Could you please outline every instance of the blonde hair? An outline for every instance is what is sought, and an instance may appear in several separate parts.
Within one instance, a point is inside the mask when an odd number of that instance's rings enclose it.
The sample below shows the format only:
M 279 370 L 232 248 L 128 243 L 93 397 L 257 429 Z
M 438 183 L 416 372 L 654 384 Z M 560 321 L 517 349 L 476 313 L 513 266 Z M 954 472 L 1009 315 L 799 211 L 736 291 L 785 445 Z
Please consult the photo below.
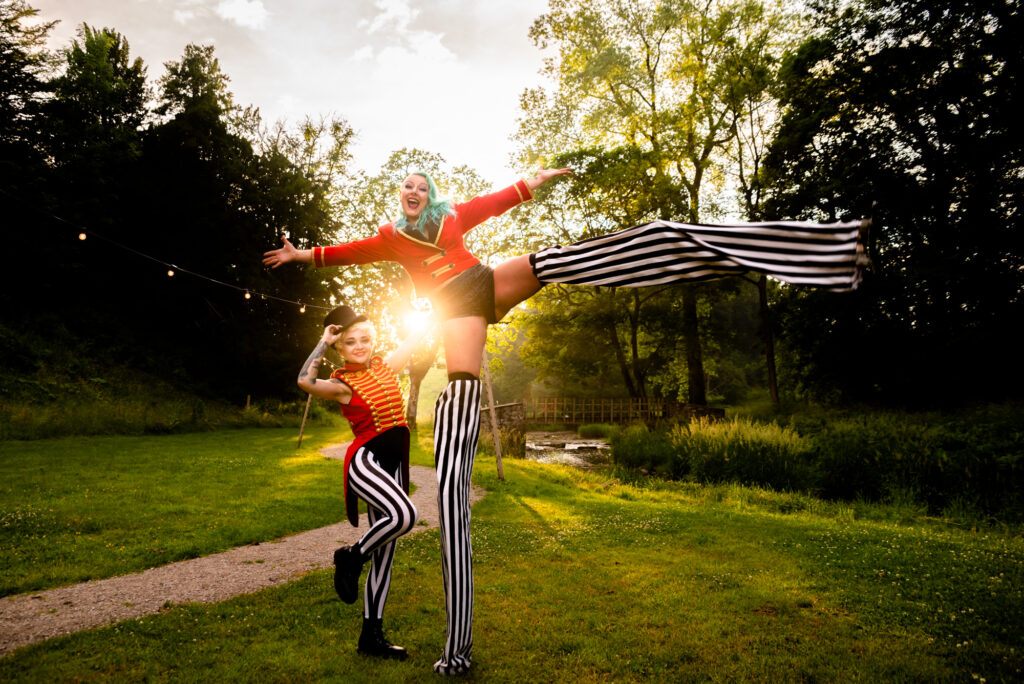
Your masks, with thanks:
M 343 332 L 341 339 L 342 340 L 350 333 L 358 329 L 366 329 L 375 343 L 376 341 L 376 331 L 374 325 L 369 321 L 360 321 L 353 324 Z
M 341 348 L 347 336 L 352 333 L 365 329 L 369 333 L 374 349 L 376 346 L 376 329 L 370 321 L 359 321 L 348 327 L 336 341 L 333 346 L 336 352 L 344 358 Z

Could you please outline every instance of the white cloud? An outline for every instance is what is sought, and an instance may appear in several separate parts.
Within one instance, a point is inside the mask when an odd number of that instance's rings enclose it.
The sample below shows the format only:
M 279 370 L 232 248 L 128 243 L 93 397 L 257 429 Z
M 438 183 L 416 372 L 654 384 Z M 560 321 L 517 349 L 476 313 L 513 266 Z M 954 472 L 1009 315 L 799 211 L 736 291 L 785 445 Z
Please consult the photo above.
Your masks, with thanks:
M 359 27 L 365 29 L 368 33 L 373 34 L 390 25 L 400 34 L 407 33 L 410 22 L 418 16 L 420 10 L 413 10 L 409 5 L 407 0 L 376 0 L 375 5 L 382 13 L 372 19 L 359 21 Z
M 350 59 L 355 62 L 363 62 L 370 61 L 373 57 L 373 48 L 367 45 L 361 47 L 351 55 Z
M 265 26 L 268 16 L 268 12 L 264 6 L 262 0 L 221 0 L 215 10 L 218 16 L 226 20 L 231 21 L 245 28 L 260 29 Z
M 173 17 L 176 23 L 184 25 L 194 19 L 196 15 L 194 11 L 190 10 L 175 10 L 173 13 Z

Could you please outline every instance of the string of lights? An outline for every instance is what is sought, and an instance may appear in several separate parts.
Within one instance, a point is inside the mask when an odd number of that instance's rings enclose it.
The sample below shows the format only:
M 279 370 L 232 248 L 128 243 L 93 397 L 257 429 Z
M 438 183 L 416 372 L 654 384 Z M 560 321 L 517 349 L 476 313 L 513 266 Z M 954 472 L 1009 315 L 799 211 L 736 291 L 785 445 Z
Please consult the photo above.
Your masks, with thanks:
M 166 269 L 166 277 L 173 277 L 177 274 L 184 274 L 238 291 L 247 301 L 257 296 L 263 300 L 271 300 L 299 307 L 299 313 L 305 313 L 307 309 L 316 309 L 328 311 L 333 307 L 310 304 L 285 298 L 236 285 L 193 271 L 142 252 L 132 247 L 105 236 L 89 228 L 63 218 L 52 213 L 33 208 L 34 211 L 66 225 L 77 231 L 79 241 L 85 241 L 90 238 L 95 238 L 142 258 L 159 264 Z M 1 187 L 0 193 L 13 198 L 13 196 Z

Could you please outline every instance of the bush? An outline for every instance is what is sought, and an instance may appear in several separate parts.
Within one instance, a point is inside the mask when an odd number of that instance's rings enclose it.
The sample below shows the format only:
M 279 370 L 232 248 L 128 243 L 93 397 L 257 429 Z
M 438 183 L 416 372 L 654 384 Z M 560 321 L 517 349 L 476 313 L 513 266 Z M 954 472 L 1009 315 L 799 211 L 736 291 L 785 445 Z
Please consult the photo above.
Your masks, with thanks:
M 519 430 L 504 428 L 499 428 L 499 436 L 502 458 L 525 458 L 526 444 L 525 433 Z M 494 453 L 493 442 L 493 436 L 490 430 L 481 430 L 478 443 L 480 448 L 493 454 Z
M 674 428 L 671 433 L 671 441 L 680 456 L 688 461 L 690 475 L 703 482 L 719 482 L 732 481 L 788 490 L 813 490 L 817 483 L 817 475 L 812 459 L 812 443 L 791 429 L 781 427 L 773 423 L 763 424 L 740 420 L 724 421 L 699 420 Z
M 686 473 L 679 470 L 680 460 L 676 455 L 675 450 L 667 434 L 660 432 L 651 432 L 645 425 L 636 424 L 614 432 L 611 437 L 612 455 L 612 462 L 618 467 L 635 470 L 643 470 L 650 473 L 659 472 L 667 473 L 675 477 L 680 477 Z
M 1002 409 L 976 411 L 973 415 L 951 418 L 936 414 L 908 414 L 874 413 L 825 421 L 814 435 L 816 457 L 821 469 L 823 494 L 831 498 L 851 499 L 857 497 L 875 501 L 889 499 L 894 491 L 912 491 L 929 512 L 938 513 L 953 505 L 957 511 L 969 507 L 991 513 L 1016 511 L 1011 517 L 1019 517 L 1024 506 L 1021 495 L 1024 490 L 1024 448 L 1021 441 L 1020 412 Z
M 601 424 L 584 424 L 579 427 L 577 431 L 578 436 L 582 438 L 593 439 L 599 438 L 604 439 L 610 438 L 613 433 L 617 431 L 617 427 L 613 425 Z

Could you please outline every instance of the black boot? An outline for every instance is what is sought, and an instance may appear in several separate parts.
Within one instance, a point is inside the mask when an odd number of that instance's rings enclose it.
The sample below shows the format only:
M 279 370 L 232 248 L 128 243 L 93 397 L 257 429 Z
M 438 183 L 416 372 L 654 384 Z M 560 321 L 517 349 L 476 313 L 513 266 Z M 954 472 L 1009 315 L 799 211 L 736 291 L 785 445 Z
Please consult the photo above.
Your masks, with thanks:
M 358 642 L 357 653 L 377 657 L 402 660 L 407 659 L 407 653 L 405 649 L 394 645 L 387 641 L 383 634 L 382 627 L 382 620 L 364 617 L 361 634 Z
M 350 546 L 337 549 L 334 554 L 335 571 L 334 576 L 334 586 L 341 600 L 349 604 L 354 603 L 358 597 L 358 583 L 362 568 L 365 562 L 365 558 Z

